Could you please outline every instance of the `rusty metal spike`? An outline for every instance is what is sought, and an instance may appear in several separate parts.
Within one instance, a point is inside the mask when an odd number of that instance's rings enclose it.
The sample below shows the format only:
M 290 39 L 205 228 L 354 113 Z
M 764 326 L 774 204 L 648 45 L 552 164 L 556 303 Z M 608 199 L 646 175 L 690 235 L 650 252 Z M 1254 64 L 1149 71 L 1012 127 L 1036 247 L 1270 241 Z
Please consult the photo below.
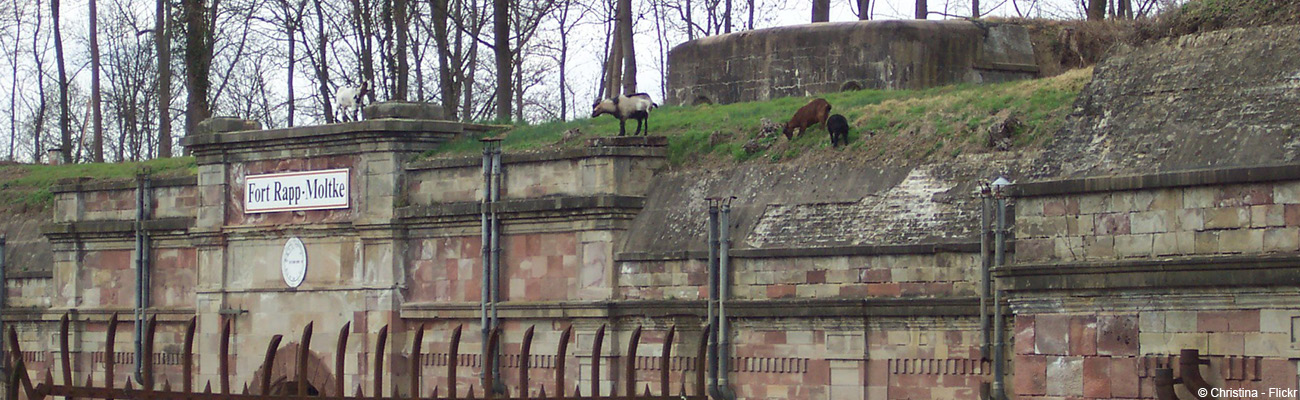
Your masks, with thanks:
M 389 327 L 385 324 L 379 332 L 374 359 L 374 389 L 373 393 L 374 397 L 382 397 L 383 365 L 383 359 Z
M 133 380 L 129 378 L 126 380 L 125 389 L 129 391 L 134 389 Z
M 635 371 L 637 352 L 640 341 L 642 330 L 642 326 L 638 325 L 634 330 L 629 341 L 629 347 L 627 353 L 627 357 L 625 369 L 627 373 L 625 381 L 625 394 L 628 396 L 635 396 L 635 386 L 636 382 Z
M 114 370 L 115 356 L 115 339 L 119 322 L 119 314 L 115 312 L 109 317 L 106 335 L 104 364 L 105 368 L 104 376 L 106 388 L 113 389 L 115 382 Z M 104 400 L 113 400 L 111 395 Z
M 707 358 L 707 351 L 712 331 L 712 324 L 705 324 L 697 350 L 695 370 L 696 368 L 696 396 L 707 396 L 705 375 Z
M 20 343 L 19 343 L 15 328 L 11 325 L 8 331 L 8 340 L 10 347 L 10 358 L 15 366 L 21 362 L 21 356 L 22 352 Z
M 487 353 L 484 358 L 482 371 L 484 378 L 484 394 L 485 398 L 493 398 L 497 387 L 497 382 L 494 381 L 492 372 L 497 370 L 498 355 L 500 336 L 500 326 L 493 326 L 490 331 L 488 339 Z
M 273 336 L 269 343 L 262 363 L 264 370 L 261 377 L 260 394 L 265 395 L 269 394 L 271 380 L 272 368 L 276 352 L 284 336 L 278 334 Z M 247 388 L 247 382 L 244 387 Z
M 243 385 L 242 393 L 240 394 L 247 395 L 249 394 L 249 389 L 248 384 L 246 381 Z
M 188 393 L 192 392 L 193 382 L 193 350 L 196 326 L 197 317 L 193 317 L 186 323 L 185 339 L 182 357 L 182 379 L 182 388 L 183 392 Z
M 60 318 L 60 359 L 62 371 L 63 384 L 69 386 L 73 385 L 73 377 L 71 369 L 69 337 L 70 314 L 66 313 Z M 48 383 L 53 384 L 53 380 L 47 380 Z
M 543 399 L 547 398 L 547 394 L 545 389 L 545 385 L 543 383 L 540 388 L 538 397 L 542 399 Z
M 93 373 L 88 373 L 87 376 L 85 385 L 88 387 L 93 388 L 94 386 L 93 377 Z
M 169 379 L 165 378 L 164 383 L 162 387 L 162 391 L 165 392 L 170 392 L 171 390 Z
M 582 397 L 582 395 L 580 391 L 580 384 L 575 384 L 574 397 Z
M 449 345 L 447 371 L 448 399 L 455 400 L 457 395 L 457 384 L 456 379 L 459 356 L 458 351 L 460 343 L 463 325 L 458 325 L 453 329 Z
M 420 356 L 425 325 L 421 323 L 414 336 L 410 358 L 411 362 L 410 377 L 411 399 L 419 399 L 418 392 L 421 370 Z
M 644 387 L 643 396 L 647 397 L 651 397 L 650 386 L 647 382 Z
M 157 314 L 150 317 L 146 326 L 146 333 L 144 343 L 142 375 L 143 379 L 140 386 L 144 390 L 152 390 L 154 382 L 153 372 L 154 362 L 153 356 L 154 354 L 154 338 L 156 337 L 157 325 Z
M 592 380 L 591 381 L 591 392 L 593 397 L 600 397 L 599 385 L 600 375 L 600 366 L 601 350 L 603 346 L 603 340 L 606 330 L 606 324 L 602 324 L 597 331 L 593 345 L 591 371 Z
M 307 323 L 304 329 L 300 341 L 300 345 L 298 351 L 296 363 L 296 377 L 297 381 L 296 394 L 301 395 L 306 395 L 307 391 L 307 380 L 306 373 L 309 350 L 313 329 L 314 321 Z
M 670 390 L 670 374 L 672 347 L 675 336 L 675 325 L 670 327 L 670 329 L 666 335 L 660 359 L 660 377 L 661 385 L 660 396 L 669 396 Z
M 222 330 L 219 347 L 219 383 L 221 394 L 230 394 L 230 384 L 229 379 L 230 375 L 229 356 L 229 344 L 232 331 L 232 319 L 227 319 L 224 324 Z
M 560 398 L 565 396 L 565 390 L 564 379 L 568 344 L 572 334 L 573 326 L 569 325 L 561 334 L 558 345 L 556 360 L 556 368 L 555 385 L 557 392 L 555 397 Z
M 439 388 L 436 384 L 433 389 L 430 397 L 434 399 L 436 399 L 438 396 Z
M 203 392 L 204 394 L 208 394 L 212 393 L 211 382 L 209 379 L 207 382 L 206 380 L 205 386 Z
M 683 398 L 687 396 L 686 391 L 686 378 L 687 374 L 685 369 L 684 368 L 681 374 L 682 378 L 682 384 L 680 387 L 679 396 Z
M 351 325 L 349 320 L 340 330 L 336 346 L 335 359 L 335 369 L 336 373 L 341 375 L 336 379 L 334 391 L 331 395 L 341 397 L 345 396 L 345 388 L 342 376 L 344 369 L 344 361 L 346 354 L 346 348 Z
M 468 399 L 475 399 L 475 395 L 473 386 L 472 385 L 469 389 L 467 396 Z
M 354 397 L 359 398 L 365 397 L 364 396 L 361 384 L 358 384 L 355 390 L 355 392 Z
M 52 372 L 48 367 L 47 369 L 44 378 L 43 384 L 51 385 L 55 383 L 52 376 Z
M 526 399 L 528 397 L 529 371 L 530 365 L 531 347 L 535 329 L 535 326 L 530 326 L 525 332 L 521 348 L 519 368 L 519 389 L 520 395 Z

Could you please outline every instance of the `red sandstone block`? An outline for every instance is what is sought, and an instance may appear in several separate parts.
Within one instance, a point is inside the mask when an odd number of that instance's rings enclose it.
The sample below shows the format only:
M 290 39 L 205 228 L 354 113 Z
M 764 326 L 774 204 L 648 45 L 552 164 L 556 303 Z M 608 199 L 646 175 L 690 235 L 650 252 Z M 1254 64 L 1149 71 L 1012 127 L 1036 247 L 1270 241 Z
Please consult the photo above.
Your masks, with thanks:
M 1260 312 L 1257 310 L 1249 310 L 1230 312 L 1227 316 L 1228 330 L 1232 332 L 1260 332 Z
M 1284 210 L 1284 222 L 1286 226 L 1300 226 L 1300 204 L 1286 204 Z
M 1140 382 L 1138 367 L 1138 358 L 1124 357 L 1126 358 L 1110 358 L 1110 366 L 1109 373 L 1111 396 L 1121 398 L 1135 398 L 1139 396 Z
M 1216 195 L 1215 205 L 1219 207 L 1226 207 L 1248 205 L 1273 204 L 1271 185 L 1241 185 L 1226 187 L 1219 191 Z
M 1083 382 L 1084 396 L 1090 398 L 1111 398 L 1111 378 L 1110 369 L 1111 363 L 1109 358 L 1099 357 L 1085 357 L 1083 366 L 1084 378 Z
M 891 270 L 887 268 L 879 268 L 875 269 L 862 269 L 859 276 L 859 282 L 872 283 L 878 283 L 889 282 L 891 279 Z M 1300 203 L 1296 206 L 1300 207 Z
M 1016 355 L 1014 362 L 1014 370 L 1013 385 L 1016 394 L 1023 396 L 1038 395 L 1044 395 L 1046 391 L 1046 357 L 1034 355 Z
M 1035 350 L 1034 331 L 1034 321 L 1036 319 L 1032 316 L 1017 315 L 1015 319 L 1014 350 L 1015 354 L 1033 354 Z
M 1202 311 L 1197 313 L 1197 332 L 1227 332 L 1229 328 L 1227 316 L 1228 312 L 1218 311 Z
M 846 285 L 840 286 L 838 295 L 841 297 L 854 298 L 859 298 L 868 297 L 870 293 L 869 285 L 859 284 L 855 284 L 853 285 Z
M 822 360 L 810 359 L 807 363 L 807 372 L 804 376 L 803 384 L 808 385 L 830 385 L 830 369 L 828 360 Z
M 779 284 L 777 285 L 767 285 L 767 296 L 772 299 L 794 297 L 796 292 L 795 285 Z
M 882 283 L 878 284 L 867 284 L 867 291 L 869 296 L 898 297 L 901 293 L 901 288 L 899 283 Z
M 1095 229 L 1099 235 L 1117 235 L 1130 233 L 1130 222 L 1128 213 L 1107 213 L 1105 214 L 1097 214 L 1095 218 Z
M 826 270 L 816 270 L 814 271 L 808 271 L 806 274 L 806 282 L 812 284 L 819 284 L 826 283 Z
M 1052 355 L 1064 355 L 1068 353 L 1069 349 L 1068 344 L 1069 324 L 1070 316 L 1066 315 L 1050 314 L 1045 314 L 1036 316 L 1035 327 L 1035 349 L 1037 354 Z
M 1296 388 L 1296 365 L 1287 359 L 1279 359 L 1273 358 L 1260 360 L 1261 378 L 1260 387 L 1267 388 Z M 1267 396 L 1266 388 L 1264 393 L 1260 394 Z
M 1097 338 L 1097 353 L 1101 355 L 1137 355 L 1138 347 L 1138 327 L 1136 315 L 1104 315 L 1098 317 Z
M 1068 338 L 1070 355 L 1095 355 L 1097 347 L 1096 317 L 1091 315 L 1070 317 L 1069 337 Z

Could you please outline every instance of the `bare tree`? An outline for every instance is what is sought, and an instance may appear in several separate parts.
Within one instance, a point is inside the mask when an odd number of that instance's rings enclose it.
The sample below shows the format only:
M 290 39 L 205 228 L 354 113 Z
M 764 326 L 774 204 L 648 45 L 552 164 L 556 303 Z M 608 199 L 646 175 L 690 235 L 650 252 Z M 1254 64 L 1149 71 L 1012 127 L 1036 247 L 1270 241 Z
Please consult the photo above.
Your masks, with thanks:
M 12 72 L 10 90 L 10 131 L 9 146 L 7 158 L 8 161 L 13 161 L 15 156 L 15 150 L 17 146 L 17 106 L 18 80 L 20 52 L 18 48 L 22 42 L 22 26 L 23 16 L 17 3 L 15 3 L 12 8 L 14 20 L 15 32 L 14 36 L 13 47 L 9 47 L 9 41 L 4 41 L 0 45 L 3 50 L 11 55 L 10 61 Z
M 511 117 L 511 102 L 512 98 L 511 91 L 511 69 L 512 57 L 509 39 L 510 34 L 509 19 L 509 0 L 493 0 L 494 49 L 496 64 L 496 118 L 500 121 L 508 121 Z
M 928 9 L 927 0 L 916 0 L 915 5 L 915 19 L 927 19 L 928 15 Z
M 42 139 L 45 129 L 46 114 L 48 110 L 48 97 L 46 91 L 44 58 L 45 52 L 40 48 L 41 42 L 40 36 L 42 21 L 41 0 L 35 0 L 36 16 L 32 47 L 32 52 L 36 70 L 39 102 L 37 108 L 34 113 L 32 134 L 33 138 L 32 158 L 33 162 L 39 162 L 44 152 Z
M 811 22 L 815 23 L 820 22 L 825 22 L 829 21 L 829 12 L 830 4 L 829 0 L 813 0 L 812 5 L 812 18 Z
M 159 158 L 172 158 L 172 144 L 170 107 L 171 99 L 170 34 L 168 4 L 167 0 L 155 0 L 155 13 L 154 36 L 157 59 L 158 84 L 156 90 L 158 117 L 158 143 L 157 154 Z
M 1087 19 L 1091 21 L 1099 21 L 1104 19 L 1106 14 L 1106 0 L 1087 0 L 1087 10 L 1086 8 Z
M 216 0 L 212 0 L 214 4 L 210 9 L 203 0 L 182 0 L 182 9 L 186 41 L 184 60 L 185 64 L 187 96 L 186 119 L 186 136 L 195 134 L 198 123 L 210 117 L 212 110 L 209 98 L 211 86 L 210 75 L 214 53 L 212 28 L 215 20 Z
M 104 143 L 102 111 L 101 105 L 100 62 L 100 54 L 97 27 L 98 17 L 96 0 L 88 0 L 89 22 L 89 35 L 91 58 L 91 98 L 93 118 L 92 131 L 93 129 L 92 157 L 94 162 L 100 163 L 104 162 Z
M 623 72 L 622 87 L 623 93 L 637 93 L 637 87 L 636 75 L 637 71 L 634 42 L 633 41 L 632 11 L 631 0 L 619 0 L 619 13 L 618 17 L 619 33 L 619 40 L 622 48 Z M 728 9 L 727 12 L 730 13 L 730 8 L 731 0 L 726 0 Z M 728 17 L 728 31 L 730 31 L 730 21 Z
M 73 163 L 72 153 L 73 147 L 70 123 L 70 115 L 68 95 L 69 89 L 69 82 L 67 78 L 64 51 L 60 26 L 60 0 L 51 0 L 53 37 L 55 42 L 56 61 L 58 74 L 60 113 L 59 123 L 61 143 L 64 163 Z

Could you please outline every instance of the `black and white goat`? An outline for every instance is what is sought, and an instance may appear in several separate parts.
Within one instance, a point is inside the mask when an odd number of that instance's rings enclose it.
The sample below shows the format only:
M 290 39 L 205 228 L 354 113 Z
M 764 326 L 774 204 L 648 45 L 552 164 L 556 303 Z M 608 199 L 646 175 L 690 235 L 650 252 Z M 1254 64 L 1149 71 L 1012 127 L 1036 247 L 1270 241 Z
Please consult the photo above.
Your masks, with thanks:
M 641 135 L 643 125 L 648 136 L 648 117 L 651 110 L 660 106 L 653 102 L 647 93 L 637 93 L 628 95 L 621 95 L 615 98 L 600 100 L 593 105 L 592 118 L 598 117 L 603 114 L 609 114 L 619 119 L 620 123 L 620 129 L 619 136 L 625 136 L 625 121 L 630 118 L 637 120 L 637 129 L 634 135 Z
M 339 89 L 336 94 L 336 102 L 338 107 L 339 121 L 355 121 L 359 120 L 357 115 L 363 105 L 363 102 L 369 92 L 369 83 L 363 81 L 359 87 L 350 86 Z

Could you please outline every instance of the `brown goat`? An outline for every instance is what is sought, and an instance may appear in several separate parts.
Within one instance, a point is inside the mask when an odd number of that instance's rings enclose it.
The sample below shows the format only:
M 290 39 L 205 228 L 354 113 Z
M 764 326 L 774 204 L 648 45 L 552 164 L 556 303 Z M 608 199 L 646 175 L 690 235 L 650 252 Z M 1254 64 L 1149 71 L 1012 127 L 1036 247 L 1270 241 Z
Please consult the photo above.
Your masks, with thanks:
M 825 126 L 826 121 L 829 117 L 832 106 L 824 98 L 816 98 L 797 110 L 793 117 L 787 122 L 783 130 L 783 134 L 789 139 L 793 139 L 793 133 L 795 129 L 799 130 L 799 135 L 802 135 L 805 130 L 813 125 L 820 123 Z

